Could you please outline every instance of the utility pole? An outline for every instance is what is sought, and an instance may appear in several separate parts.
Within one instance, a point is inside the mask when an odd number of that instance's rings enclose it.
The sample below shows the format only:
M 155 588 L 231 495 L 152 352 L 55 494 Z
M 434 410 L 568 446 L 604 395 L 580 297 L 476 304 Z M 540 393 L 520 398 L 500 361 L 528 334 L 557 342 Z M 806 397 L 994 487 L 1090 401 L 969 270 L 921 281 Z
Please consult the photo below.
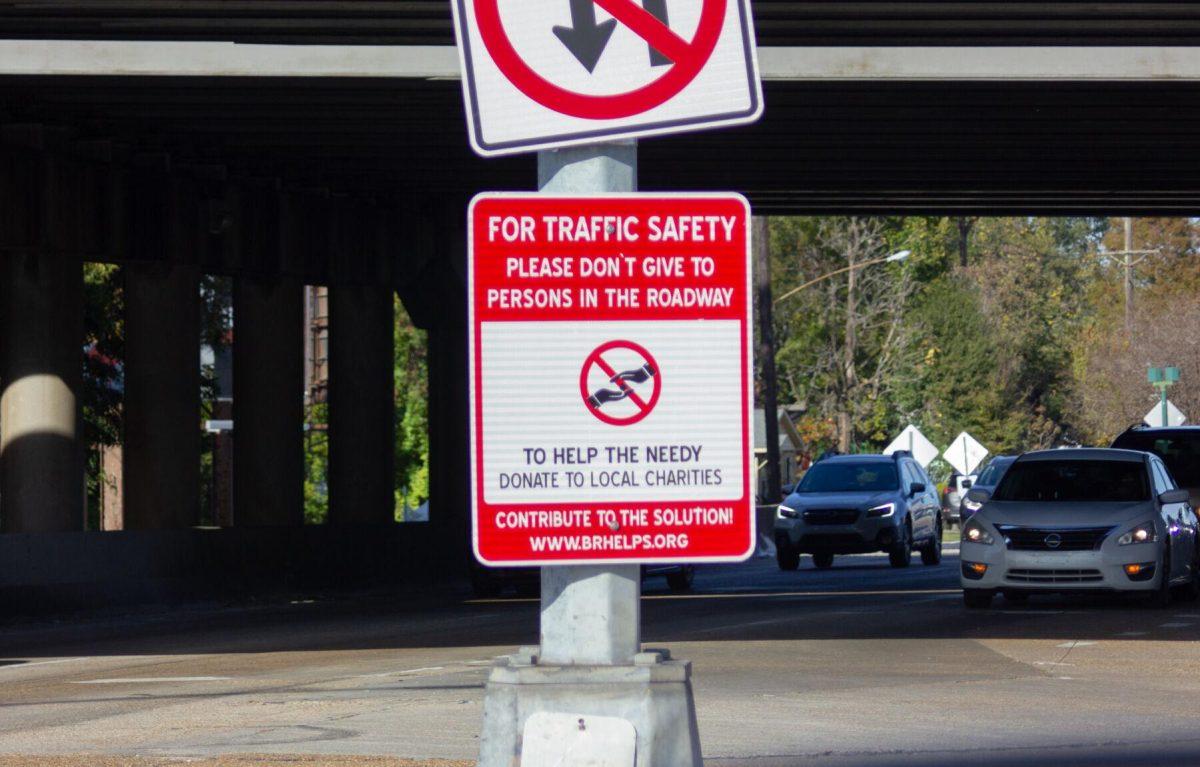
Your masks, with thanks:
M 1104 258 L 1120 258 L 1123 268 L 1124 316 L 1125 329 L 1127 334 L 1133 331 L 1133 313 L 1134 287 L 1133 282 L 1134 268 L 1149 256 L 1158 253 L 1159 249 L 1139 250 L 1133 250 L 1133 218 L 1124 216 L 1124 250 L 1102 254 Z
M 958 242 L 960 266 L 965 269 L 968 265 L 969 235 L 976 219 L 963 216 L 959 216 L 956 221 L 959 234 L 959 242 Z
M 856 273 L 856 253 L 853 247 L 848 249 L 849 268 L 847 280 L 846 314 L 844 326 L 843 365 L 843 397 L 838 414 L 838 428 L 839 452 L 850 453 L 854 442 L 853 436 L 854 420 L 851 410 L 851 395 L 857 384 L 856 362 L 857 344 L 856 322 L 857 318 Z
M 1132 331 L 1132 323 L 1133 285 L 1132 271 L 1133 267 L 1132 260 L 1133 240 L 1132 217 L 1124 217 L 1124 307 L 1125 327 L 1127 332 Z
M 782 497 L 779 443 L 778 399 L 773 330 L 773 306 L 770 279 L 769 219 L 764 216 L 756 216 L 753 221 L 753 234 L 755 261 L 755 276 L 759 318 L 759 343 L 758 356 L 760 367 L 761 396 L 765 425 L 767 486 L 765 502 L 769 504 L 779 502 Z

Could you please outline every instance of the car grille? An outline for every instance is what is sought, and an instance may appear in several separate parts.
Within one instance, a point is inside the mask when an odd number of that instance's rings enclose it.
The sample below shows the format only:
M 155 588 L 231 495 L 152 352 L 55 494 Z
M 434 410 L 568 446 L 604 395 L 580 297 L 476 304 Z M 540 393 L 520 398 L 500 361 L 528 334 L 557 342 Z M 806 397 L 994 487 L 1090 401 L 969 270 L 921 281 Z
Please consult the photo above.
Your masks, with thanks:
M 832 534 L 811 534 L 803 536 L 801 540 L 801 545 L 815 547 L 847 547 L 862 546 L 865 542 L 862 536 L 854 533 Z
M 1090 569 L 1009 569 L 1007 576 L 1008 581 L 1031 583 L 1079 583 L 1098 582 L 1104 580 L 1100 570 Z
M 1053 529 L 1030 528 L 1007 525 L 998 525 L 997 529 L 1005 537 L 1008 549 L 1015 550 L 1052 551 L 1086 551 L 1098 549 L 1105 538 L 1114 528 L 1110 527 L 1087 528 Z
M 846 525 L 853 524 L 859 519 L 860 511 L 856 509 L 811 509 L 804 512 L 804 522 L 814 525 Z

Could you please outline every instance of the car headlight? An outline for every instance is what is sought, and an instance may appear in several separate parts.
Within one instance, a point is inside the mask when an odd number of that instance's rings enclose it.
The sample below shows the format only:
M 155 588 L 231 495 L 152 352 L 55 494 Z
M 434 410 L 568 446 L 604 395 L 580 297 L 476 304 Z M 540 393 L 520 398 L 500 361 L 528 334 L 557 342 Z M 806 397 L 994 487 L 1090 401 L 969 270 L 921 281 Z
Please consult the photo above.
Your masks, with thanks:
M 995 543 L 995 537 L 982 524 L 975 520 L 972 520 L 964 526 L 962 533 L 962 540 L 965 542 L 976 543 L 984 545 L 991 545 Z
M 1123 534 L 1117 539 L 1118 545 L 1123 546 L 1142 543 L 1152 543 L 1157 541 L 1157 533 L 1153 522 L 1147 521 L 1130 530 Z
M 777 513 L 780 518 L 790 518 L 794 519 L 799 517 L 799 513 L 794 509 L 785 505 L 779 504 Z
M 979 510 L 984 505 L 981 503 L 968 498 L 964 498 L 961 503 L 961 506 L 973 513 Z
M 879 518 L 890 517 L 894 514 L 895 508 L 895 503 L 887 503 L 876 507 L 872 508 L 867 511 L 867 517 Z

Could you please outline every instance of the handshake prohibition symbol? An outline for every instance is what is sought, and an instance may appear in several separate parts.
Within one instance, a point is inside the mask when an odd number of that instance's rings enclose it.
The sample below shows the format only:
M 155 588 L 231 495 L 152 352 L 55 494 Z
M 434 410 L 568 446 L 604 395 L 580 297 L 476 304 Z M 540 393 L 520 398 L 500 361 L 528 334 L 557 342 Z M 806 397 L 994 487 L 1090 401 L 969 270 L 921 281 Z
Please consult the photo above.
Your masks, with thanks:
M 590 395 L 587 401 L 588 405 L 594 409 L 599 409 L 608 403 L 620 401 L 629 397 L 634 392 L 629 383 L 642 384 L 656 376 L 657 372 L 651 364 L 647 363 L 636 369 L 619 372 L 610 378 L 610 382 L 617 385 L 618 389 L 601 388 Z

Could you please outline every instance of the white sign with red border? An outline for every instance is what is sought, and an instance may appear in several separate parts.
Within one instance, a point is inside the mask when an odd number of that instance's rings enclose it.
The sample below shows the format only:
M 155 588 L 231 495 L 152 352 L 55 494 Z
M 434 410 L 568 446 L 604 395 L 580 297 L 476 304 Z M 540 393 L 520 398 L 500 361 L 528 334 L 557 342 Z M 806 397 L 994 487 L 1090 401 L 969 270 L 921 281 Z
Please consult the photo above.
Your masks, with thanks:
M 755 545 L 751 426 L 752 390 L 749 205 L 737 194 L 625 194 L 578 197 L 495 193 L 474 198 L 469 215 L 471 449 L 474 551 L 481 562 L 493 565 L 743 561 Z
M 757 120 L 764 109 L 749 0 L 452 0 L 471 145 L 479 155 L 491 156 L 748 123 Z

